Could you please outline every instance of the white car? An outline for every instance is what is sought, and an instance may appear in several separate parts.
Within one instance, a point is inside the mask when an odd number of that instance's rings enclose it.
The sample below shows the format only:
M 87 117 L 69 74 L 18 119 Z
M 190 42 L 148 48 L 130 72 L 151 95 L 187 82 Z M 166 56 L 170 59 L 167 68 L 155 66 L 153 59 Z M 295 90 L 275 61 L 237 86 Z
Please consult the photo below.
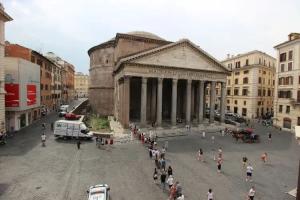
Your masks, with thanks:
M 100 185 L 91 186 L 88 191 L 87 189 L 88 196 L 88 200 L 109 200 L 110 198 L 109 192 L 110 190 L 109 186 L 106 184 L 98 184 Z

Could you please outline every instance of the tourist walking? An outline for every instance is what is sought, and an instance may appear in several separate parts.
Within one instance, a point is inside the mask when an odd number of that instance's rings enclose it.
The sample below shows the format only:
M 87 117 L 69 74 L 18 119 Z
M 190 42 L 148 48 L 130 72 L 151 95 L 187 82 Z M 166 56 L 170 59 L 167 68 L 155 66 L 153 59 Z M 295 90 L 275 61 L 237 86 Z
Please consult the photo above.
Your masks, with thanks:
M 250 163 L 249 163 L 246 169 L 246 183 L 249 179 L 250 182 L 252 182 L 252 178 L 253 168 Z
M 182 188 L 181 184 L 177 181 L 176 184 L 176 197 L 179 197 L 180 194 L 182 194 Z
M 173 185 L 174 183 L 174 178 L 171 174 L 169 177 L 168 175 L 167 183 L 169 187 L 170 190 Z
M 168 175 L 168 176 L 173 175 L 173 170 L 171 166 L 169 166 L 167 171 Z
M 220 158 L 224 158 L 222 157 L 223 153 L 222 148 L 220 147 L 219 146 L 218 153 L 218 157 Z
M 211 140 L 214 145 L 215 140 L 215 136 L 212 136 L 211 139 Z
M 169 196 L 169 200 L 174 200 L 176 198 L 176 194 L 177 182 L 174 184 L 173 185 L 170 190 Z
M 265 152 L 261 155 L 261 159 L 263 163 L 266 163 L 267 161 L 267 153 Z
M 248 199 L 250 200 L 254 200 L 255 193 L 255 189 L 254 186 L 252 186 L 249 191 L 248 194 Z
M 202 133 L 202 138 L 204 139 L 206 136 L 206 134 L 204 130 Z
M 167 152 L 168 146 L 168 141 L 165 141 L 164 146 L 164 147 Z
M 245 169 L 248 159 L 247 157 L 243 157 L 242 160 L 243 166 Z
M 43 132 L 42 136 L 41 134 L 42 146 L 45 147 L 46 137 L 45 133 Z
M 268 138 L 269 142 L 273 141 L 272 140 L 272 135 L 269 131 Z
M 165 158 L 165 156 L 166 150 L 164 146 L 161 151 L 161 158 Z
M 177 198 L 176 200 L 184 200 L 184 195 L 181 193 L 180 193 Z
M 161 184 L 163 191 L 165 191 L 166 181 L 166 172 L 163 170 L 162 170 L 160 178 L 161 182 Z
M 79 139 L 77 141 L 77 148 L 79 151 L 81 143 Z
M 198 152 L 198 161 L 200 161 L 204 162 L 203 155 L 203 151 L 201 147 Z
M 148 149 L 149 153 L 149 157 L 151 160 L 153 155 L 152 152 L 152 148 L 150 144 Z
M 210 190 L 209 188 L 207 195 L 207 199 L 210 200 L 214 200 L 214 195 L 211 188 Z
M 161 170 L 162 168 L 165 172 L 166 165 L 166 162 L 164 158 L 161 158 L 160 162 L 161 164 Z
M 223 158 L 219 157 L 217 159 L 217 169 L 218 173 L 221 173 L 222 159 Z
M 153 177 L 154 183 L 157 184 L 158 175 L 157 170 L 157 168 L 154 169 Z

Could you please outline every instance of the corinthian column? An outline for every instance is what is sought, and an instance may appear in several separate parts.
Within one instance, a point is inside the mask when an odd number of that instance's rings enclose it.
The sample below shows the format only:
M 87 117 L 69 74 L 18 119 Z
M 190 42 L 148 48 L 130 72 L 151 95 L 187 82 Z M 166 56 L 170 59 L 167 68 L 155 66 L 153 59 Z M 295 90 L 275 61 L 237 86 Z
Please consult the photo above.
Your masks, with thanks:
M 198 110 L 199 108 L 198 113 L 198 120 L 199 124 L 203 122 L 204 105 L 204 95 L 205 97 L 204 90 L 204 81 L 199 81 L 198 94 L 199 96 L 199 100 L 198 104 L 199 102 Z
M 187 80 L 186 95 L 187 95 L 186 98 L 186 124 L 190 124 L 191 116 L 191 86 L 192 80 Z
M 147 125 L 146 124 L 146 112 L 147 108 L 146 110 L 147 100 L 147 78 L 142 77 L 144 78 L 142 78 L 141 93 L 141 110 L 140 114 L 141 126 Z
M 210 114 L 209 123 L 213 123 L 214 122 L 215 108 L 215 102 L 216 94 L 216 90 L 215 85 L 216 87 L 216 82 L 214 81 L 212 81 L 210 85 Z
M 226 83 L 222 82 L 221 85 L 221 95 L 220 110 L 220 122 L 223 123 L 224 123 L 225 117 L 225 111 L 226 95 Z
M 157 122 L 157 126 L 161 126 L 162 118 L 162 94 L 163 80 L 162 78 L 158 78 L 157 94 L 157 119 L 156 124 Z
M 171 120 L 173 126 L 177 125 L 176 124 L 176 120 L 177 108 L 177 85 L 178 81 L 177 79 L 173 79 L 172 82 L 172 105 Z

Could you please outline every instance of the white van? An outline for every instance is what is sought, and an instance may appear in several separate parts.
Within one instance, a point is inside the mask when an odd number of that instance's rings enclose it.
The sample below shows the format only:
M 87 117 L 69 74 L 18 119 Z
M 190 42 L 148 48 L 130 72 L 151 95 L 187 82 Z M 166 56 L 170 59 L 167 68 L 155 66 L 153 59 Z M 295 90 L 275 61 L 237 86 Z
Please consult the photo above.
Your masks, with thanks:
M 76 138 L 92 138 L 93 134 L 93 133 L 89 131 L 89 130 L 84 123 L 85 122 L 79 121 L 60 120 L 59 120 L 55 122 L 54 129 L 54 136 L 57 137 Z

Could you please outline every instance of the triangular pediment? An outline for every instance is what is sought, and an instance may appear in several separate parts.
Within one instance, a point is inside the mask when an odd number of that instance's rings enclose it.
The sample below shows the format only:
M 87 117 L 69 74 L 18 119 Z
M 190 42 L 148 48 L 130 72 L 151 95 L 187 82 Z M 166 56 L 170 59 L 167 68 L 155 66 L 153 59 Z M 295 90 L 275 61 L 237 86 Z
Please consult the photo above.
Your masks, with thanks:
M 221 72 L 226 73 L 228 72 L 217 60 L 213 58 L 201 49 L 197 47 L 188 40 L 184 40 L 176 43 L 171 44 L 155 49 L 132 56 L 126 59 L 126 63 L 133 63 L 151 65 L 176 67 L 181 68 L 210 71 Z

